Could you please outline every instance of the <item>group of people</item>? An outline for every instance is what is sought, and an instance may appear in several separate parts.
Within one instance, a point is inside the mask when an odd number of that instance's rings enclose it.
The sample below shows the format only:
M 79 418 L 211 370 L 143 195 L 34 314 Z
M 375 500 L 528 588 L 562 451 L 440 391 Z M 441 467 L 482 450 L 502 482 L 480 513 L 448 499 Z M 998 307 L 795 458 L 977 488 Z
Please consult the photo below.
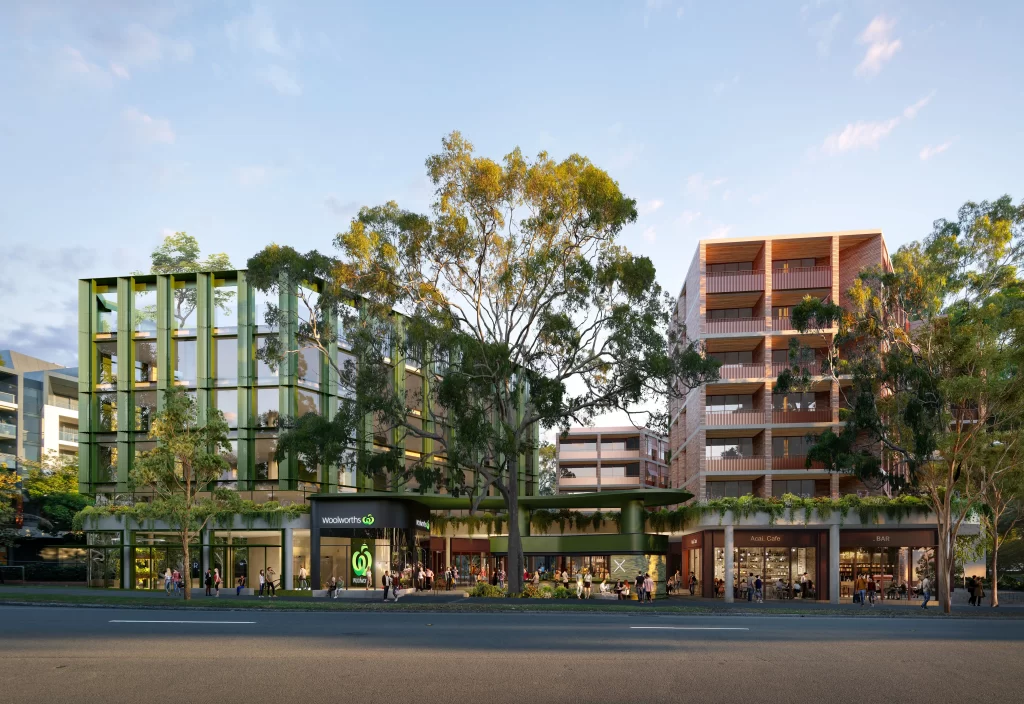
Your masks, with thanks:
M 628 580 L 618 580 L 615 585 L 614 590 L 619 600 L 629 600 L 634 589 L 639 603 L 653 601 L 655 590 L 655 584 L 649 573 L 639 571 L 632 583 Z
M 169 567 L 164 572 L 164 580 L 165 592 L 167 596 L 175 596 L 180 594 L 184 588 L 181 571 L 176 568 L 172 571 Z
M 876 581 L 873 575 L 868 575 L 860 574 L 856 579 L 854 585 L 854 602 L 859 603 L 862 607 L 867 603 L 873 608 L 879 591 L 879 585 Z
M 812 598 L 814 584 L 806 572 L 800 575 L 797 580 L 791 584 L 778 577 L 773 584 L 765 579 L 759 574 L 748 572 L 747 576 L 741 575 L 734 580 L 733 587 L 734 598 L 745 599 L 749 602 L 763 603 L 766 595 L 771 596 L 769 588 L 773 586 L 775 595 L 779 598 Z M 714 582 L 714 596 L 724 598 L 726 586 L 725 580 L 716 578 Z M 690 593 L 695 594 L 697 582 L 695 575 L 690 576 Z
M 966 587 L 970 596 L 969 602 L 971 605 L 980 606 L 981 602 L 985 595 L 983 581 L 980 577 L 971 576 L 966 580 Z
M 681 573 L 679 570 L 667 581 L 666 587 L 669 594 L 679 594 L 683 588 L 683 581 Z M 695 574 L 691 573 L 687 581 L 687 586 L 690 596 L 694 596 L 698 588 L 699 582 Z

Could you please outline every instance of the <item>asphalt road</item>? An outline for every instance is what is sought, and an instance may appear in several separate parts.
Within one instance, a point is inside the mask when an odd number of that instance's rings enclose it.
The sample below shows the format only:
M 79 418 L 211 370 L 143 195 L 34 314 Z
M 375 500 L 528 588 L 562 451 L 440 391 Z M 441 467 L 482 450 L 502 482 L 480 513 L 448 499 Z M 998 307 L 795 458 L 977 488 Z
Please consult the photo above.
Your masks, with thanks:
M 667 616 L 648 614 L 578 614 L 268 613 L 0 606 L 0 702 L 204 702 L 401 702 L 405 701 L 542 702 L 754 702 L 891 701 L 900 702 L 1019 701 L 1024 653 L 1024 620 L 866 619 L 817 617 Z

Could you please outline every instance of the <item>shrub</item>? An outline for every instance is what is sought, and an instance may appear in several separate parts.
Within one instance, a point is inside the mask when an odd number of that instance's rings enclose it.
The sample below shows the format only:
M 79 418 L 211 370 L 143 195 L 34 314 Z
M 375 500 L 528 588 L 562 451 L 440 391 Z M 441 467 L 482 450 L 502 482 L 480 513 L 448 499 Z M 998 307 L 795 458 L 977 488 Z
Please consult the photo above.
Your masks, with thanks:
M 575 595 L 570 593 L 570 590 L 558 585 L 553 591 L 553 598 L 560 599 L 565 599 L 569 598 Z
M 476 586 L 471 589 L 467 594 L 471 597 L 496 598 L 502 598 L 506 596 L 505 591 L 499 587 L 485 582 L 478 582 Z

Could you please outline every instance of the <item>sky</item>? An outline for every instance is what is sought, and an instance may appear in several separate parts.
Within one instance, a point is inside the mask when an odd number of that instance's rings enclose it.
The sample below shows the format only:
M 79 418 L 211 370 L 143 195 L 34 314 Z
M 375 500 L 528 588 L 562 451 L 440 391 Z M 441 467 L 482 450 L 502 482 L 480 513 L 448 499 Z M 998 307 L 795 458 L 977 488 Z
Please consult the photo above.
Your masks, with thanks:
M 448 132 L 459 129 L 482 154 L 498 159 L 515 147 L 560 158 L 579 152 L 607 171 L 638 204 L 640 216 L 621 236 L 621 243 L 655 261 L 662 286 L 677 294 L 699 239 L 881 227 L 891 249 L 928 235 L 936 218 L 953 218 L 963 201 L 1024 196 L 1024 41 L 1024 2 L 963 2 L 614 0 L 578 2 L 150 2 L 146 0 L 0 1 L 0 345 L 70 366 L 77 362 L 77 279 L 147 269 L 149 255 L 167 233 L 184 230 L 198 238 L 205 252 L 226 252 L 237 266 L 272 241 L 304 250 L 327 247 L 360 207 L 394 200 L 407 209 L 428 211 L 432 195 L 423 164 Z

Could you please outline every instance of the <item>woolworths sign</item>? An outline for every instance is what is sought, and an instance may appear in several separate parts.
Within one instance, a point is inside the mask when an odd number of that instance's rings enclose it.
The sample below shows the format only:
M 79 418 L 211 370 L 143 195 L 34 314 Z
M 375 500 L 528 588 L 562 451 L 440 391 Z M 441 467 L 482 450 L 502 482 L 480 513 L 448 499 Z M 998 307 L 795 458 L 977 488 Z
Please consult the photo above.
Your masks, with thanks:
M 361 516 L 321 516 L 321 525 L 328 526 L 348 526 L 355 527 L 366 526 L 368 527 L 374 525 L 375 519 L 373 515 L 368 513 L 368 514 Z
M 352 554 L 351 561 L 351 575 L 350 584 L 354 586 L 366 586 L 373 578 L 373 565 L 374 541 L 370 539 L 353 539 L 351 543 Z

